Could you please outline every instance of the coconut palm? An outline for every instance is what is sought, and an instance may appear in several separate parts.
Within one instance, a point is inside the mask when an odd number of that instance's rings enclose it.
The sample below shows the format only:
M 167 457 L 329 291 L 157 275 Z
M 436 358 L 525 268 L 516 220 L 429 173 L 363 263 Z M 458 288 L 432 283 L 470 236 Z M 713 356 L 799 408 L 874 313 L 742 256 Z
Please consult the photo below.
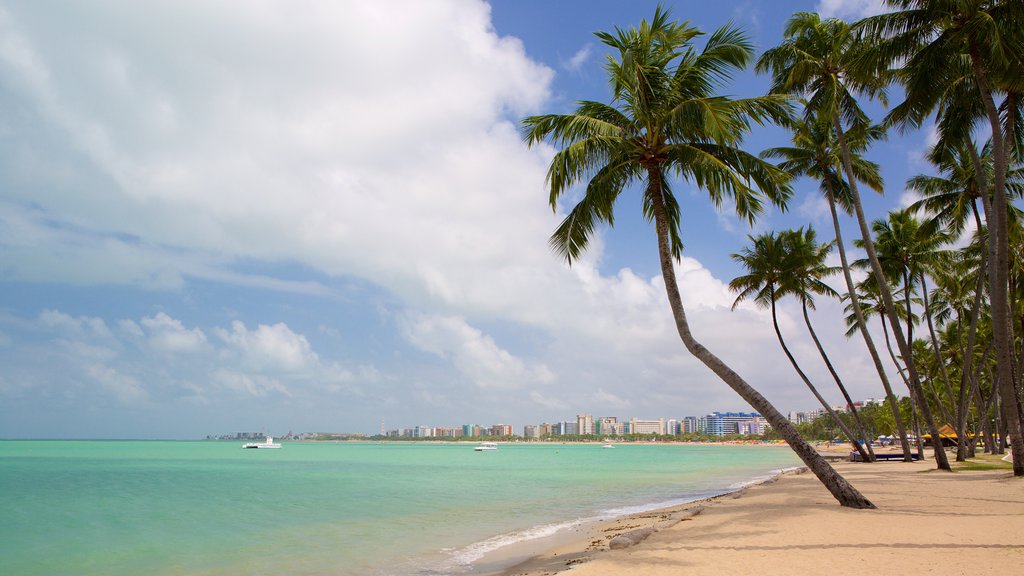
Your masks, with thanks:
M 792 146 L 772 148 L 764 151 L 762 156 L 781 160 L 777 166 L 795 176 L 806 176 L 819 180 L 819 188 L 829 205 L 835 237 L 847 291 L 856 315 L 860 315 L 856 289 L 846 251 L 838 215 L 837 204 L 841 205 L 847 213 L 852 211 L 852 198 L 841 172 L 841 162 L 835 134 L 830 122 L 814 118 L 793 121 L 789 126 L 793 133 Z M 859 180 L 878 192 L 882 192 L 882 181 L 877 164 L 866 160 L 860 154 L 869 144 L 883 135 L 878 127 L 861 124 L 846 133 L 853 170 Z M 886 398 L 904 454 L 904 461 L 912 462 L 911 450 L 897 400 L 890 383 L 881 358 L 863 318 L 859 318 L 858 326 L 886 394 Z
M 958 440 L 957 461 L 965 461 L 974 446 L 966 443 L 966 429 L 970 405 L 975 395 L 971 392 L 978 382 L 973 376 L 974 351 L 977 340 L 978 322 L 981 315 L 985 274 L 984 267 L 985 250 L 980 247 L 980 238 L 976 237 L 973 247 L 959 251 L 950 258 L 943 259 L 930 272 L 937 286 L 932 294 L 932 311 L 937 322 L 941 325 L 947 325 L 946 333 L 952 337 L 953 343 L 949 348 L 951 356 L 960 358 L 960 384 L 958 396 L 955 403 Z M 969 320 L 966 343 L 963 338 L 965 318 Z M 981 254 L 980 258 L 971 257 L 973 253 Z
M 830 121 L 835 132 L 857 222 L 875 281 L 886 288 L 881 291 L 882 301 L 895 338 L 906 364 L 909 386 L 920 389 L 921 383 L 914 364 L 909 342 L 904 338 L 897 313 L 871 239 L 871 234 L 860 197 L 850 149 L 846 141 L 846 129 L 867 124 L 867 116 L 859 106 L 855 93 L 884 98 L 885 74 L 859 74 L 855 63 L 863 58 L 865 47 L 857 41 L 849 25 L 841 20 L 832 18 L 823 21 L 816 13 L 797 13 L 787 23 L 782 44 L 765 52 L 757 63 L 758 71 L 772 73 L 772 93 L 794 93 L 803 95 L 808 101 L 804 118 L 819 118 Z M 932 435 L 937 437 L 938 430 L 928 405 L 919 407 Z M 943 450 L 934 450 L 936 462 L 939 469 L 952 470 Z
M 774 231 L 749 238 L 752 246 L 743 249 L 740 254 L 732 254 L 732 258 L 742 265 L 747 273 L 732 280 L 729 285 L 732 290 L 739 293 L 732 306 L 733 310 L 744 300 L 751 299 L 760 307 L 770 309 L 773 327 L 782 350 L 798 375 L 825 411 L 866 461 L 872 461 L 873 457 L 858 440 L 859 439 L 822 396 L 798 363 L 786 343 L 778 323 L 776 304 L 779 298 L 788 293 L 794 293 L 801 288 L 807 290 L 811 281 L 805 277 L 801 279 L 803 286 L 797 287 L 796 273 L 798 266 L 804 266 L 807 260 L 805 255 L 792 250 L 794 231 L 785 231 L 777 235 Z
M 800 298 L 803 319 L 810 335 L 829 372 L 845 400 L 860 438 L 865 440 L 865 447 L 872 462 L 874 455 L 858 409 L 826 352 L 810 320 L 809 309 L 814 309 L 814 295 L 838 297 L 838 295 L 824 280 L 838 272 L 839 268 L 826 265 L 826 259 L 835 242 L 818 245 L 814 228 L 808 227 L 786 233 L 787 260 L 786 291 Z
M 693 43 L 702 34 L 697 28 L 670 20 L 668 11 L 659 6 L 650 22 L 645 20 L 637 27 L 596 36 L 614 51 L 605 64 L 612 86 L 612 103 L 580 102 L 574 113 L 533 116 L 523 119 L 524 138 L 530 146 L 548 140 L 559 149 L 550 162 L 547 178 L 552 208 L 557 209 L 559 199 L 577 183 L 587 182 L 583 195 L 553 234 L 551 244 L 570 264 L 581 254 L 599 223 L 613 224 L 615 200 L 632 184 L 640 184 L 644 217 L 654 223 L 662 275 L 676 327 L 684 346 L 764 417 L 844 507 L 866 508 L 874 507 L 803 440 L 785 417 L 748 383 L 693 336 L 682 303 L 673 265 L 681 258 L 680 206 L 673 193 L 671 174 L 690 181 L 705 190 L 716 204 L 730 198 L 740 216 L 753 220 L 768 201 L 782 205 L 790 193 L 788 175 L 739 147 L 751 123 L 785 119 L 789 112 L 788 100 L 777 95 L 735 100 L 718 94 L 734 73 L 749 64 L 753 50 L 744 32 L 731 26 L 720 28 L 710 35 L 702 50 Z
M 1024 61 L 1020 56 L 1024 47 L 1024 4 L 1018 0 L 887 0 L 896 11 L 862 20 L 858 26 L 871 49 L 863 53 L 861 72 L 886 70 L 899 64 L 897 76 L 904 89 L 906 101 L 895 109 L 892 121 L 908 126 L 918 126 L 936 110 L 939 114 L 943 138 L 955 139 L 967 134 L 974 120 L 986 119 L 992 137 L 993 169 L 991 208 L 988 213 L 990 257 L 989 278 L 997 367 L 998 388 L 1006 401 L 1002 403 L 1004 417 L 1011 432 L 1015 476 L 1024 477 L 1024 429 L 1016 401 L 1009 296 L 1009 251 L 1006 182 L 1012 151 L 1020 145 L 1017 125 L 1024 72 Z M 1006 99 L 999 105 L 995 99 L 1001 92 Z M 966 95 L 976 95 L 973 107 Z

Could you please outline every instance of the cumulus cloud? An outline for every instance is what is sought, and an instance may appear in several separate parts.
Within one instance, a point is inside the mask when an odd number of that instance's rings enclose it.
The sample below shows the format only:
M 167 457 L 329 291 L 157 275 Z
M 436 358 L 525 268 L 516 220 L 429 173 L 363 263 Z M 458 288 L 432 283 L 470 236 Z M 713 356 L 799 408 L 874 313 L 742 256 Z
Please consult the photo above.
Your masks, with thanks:
M 156 349 L 169 352 L 190 352 L 199 350 L 207 343 L 207 338 L 203 331 L 197 328 L 191 329 L 186 329 L 181 322 L 169 316 L 165 313 L 161 312 L 154 316 L 142 318 L 140 324 L 145 327 L 149 335 L 150 343 Z
M 555 377 L 545 365 L 528 363 L 497 345 L 493 339 L 467 323 L 464 319 L 455 317 L 430 316 L 412 313 L 403 320 L 403 332 L 408 341 L 421 350 L 449 359 L 458 370 L 476 386 L 487 389 L 500 389 L 519 388 L 530 384 L 551 382 Z
M 270 326 L 261 324 L 254 330 L 249 330 L 242 321 L 234 321 L 230 331 L 222 328 L 216 329 L 216 335 L 228 345 L 222 355 L 239 358 L 243 365 L 260 371 L 279 372 L 298 372 L 306 370 L 320 362 L 317 354 L 313 351 L 306 337 L 291 330 L 282 322 Z

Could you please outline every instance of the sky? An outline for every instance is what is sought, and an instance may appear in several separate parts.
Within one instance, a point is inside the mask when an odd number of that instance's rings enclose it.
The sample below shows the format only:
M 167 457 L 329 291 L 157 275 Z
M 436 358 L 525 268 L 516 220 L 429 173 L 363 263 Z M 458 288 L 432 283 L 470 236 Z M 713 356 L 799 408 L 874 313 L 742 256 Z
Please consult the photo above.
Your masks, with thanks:
M 282 2 L 267 0 L 106 0 L 47 2 L 1 0 L 0 10 L 0 438 L 192 438 L 243 431 L 375 433 L 384 428 L 537 423 L 574 419 L 576 414 L 663 419 L 750 408 L 684 350 L 674 330 L 659 271 L 653 228 L 641 216 L 636 193 L 621 198 L 614 228 L 600 230 L 584 257 L 569 268 L 546 244 L 568 206 L 550 209 L 544 178 L 552 148 L 524 146 L 517 127 L 525 115 L 568 112 L 581 99 L 609 101 L 604 48 L 593 32 L 633 26 L 654 14 L 656 1 L 412 0 Z M 751 228 L 690 184 L 679 183 L 685 253 L 678 267 L 682 296 L 695 335 L 784 411 L 814 409 L 816 403 L 780 353 L 767 311 L 734 302 L 727 282 L 743 272 L 730 257 L 748 244 L 748 234 L 812 224 L 824 241 L 832 239 L 830 218 L 814 181 L 799 180 L 787 212 L 771 209 Z M 879 11 L 879 1 L 678 1 L 666 3 L 674 17 L 708 32 L 731 21 L 747 30 L 759 53 L 779 42 L 784 21 L 796 10 L 852 19 Z M 887 193 L 865 199 L 871 219 L 908 203 L 903 182 L 930 169 L 921 158 L 932 136 L 924 131 L 894 135 L 867 154 L 882 165 Z M 819 299 L 814 322 L 855 399 L 883 395 L 861 341 L 844 338 L 841 304 Z M 797 302 L 782 302 L 780 324 L 798 359 L 833 404 L 842 402 L 804 330 Z M 769 80 L 748 71 L 738 75 L 728 93 L 736 98 L 764 93 Z M 789 143 L 783 130 L 757 128 L 744 143 L 751 152 Z

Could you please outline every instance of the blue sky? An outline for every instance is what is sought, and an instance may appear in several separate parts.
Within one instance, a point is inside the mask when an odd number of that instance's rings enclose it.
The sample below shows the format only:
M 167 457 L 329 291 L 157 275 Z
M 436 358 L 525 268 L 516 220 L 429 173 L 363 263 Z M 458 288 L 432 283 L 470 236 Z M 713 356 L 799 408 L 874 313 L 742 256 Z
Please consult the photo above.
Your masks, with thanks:
M 748 407 L 687 354 L 674 334 L 658 271 L 653 233 L 628 193 L 620 205 L 615 229 L 602 231 L 584 259 L 570 270 L 549 251 L 546 240 L 560 218 L 549 209 L 543 181 L 550 148 L 525 149 L 517 133 L 518 119 L 527 114 L 568 111 L 578 99 L 607 100 L 602 47 L 593 32 L 631 26 L 652 15 L 657 2 L 494 0 L 345 2 L 199 1 L 61 3 L 0 1 L 0 414 L 0 437 L 187 438 L 238 431 L 374 431 L 386 427 L 558 421 L 580 414 L 672 418 Z M 682 290 L 696 334 L 785 411 L 815 406 L 781 357 L 765 312 L 745 305 L 732 312 L 727 282 L 740 272 L 728 256 L 742 248 L 749 233 L 811 224 L 830 240 L 830 223 L 814 182 L 802 181 L 787 213 L 768 212 L 753 230 L 726 211 L 716 211 L 701 191 L 680 185 L 686 257 L 680 267 Z M 764 1 L 669 2 L 673 15 L 707 31 L 731 21 L 746 28 L 760 51 L 777 43 L 786 18 L 799 9 L 852 18 L 878 10 L 877 2 Z M 869 154 L 883 166 L 887 195 L 868 200 L 873 218 L 907 202 L 902 182 L 929 169 L 920 159 L 930 136 L 924 131 L 892 137 Z M 842 337 L 839 304 L 820 302 L 815 319 L 855 397 L 882 395 L 861 346 Z M 814 379 L 829 387 L 793 303 L 783 305 L 782 326 Z M 732 95 L 763 93 L 768 81 L 750 72 L 737 76 Z M 769 127 L 749 136 L 749 150 L 787 143 L 785 133 Z

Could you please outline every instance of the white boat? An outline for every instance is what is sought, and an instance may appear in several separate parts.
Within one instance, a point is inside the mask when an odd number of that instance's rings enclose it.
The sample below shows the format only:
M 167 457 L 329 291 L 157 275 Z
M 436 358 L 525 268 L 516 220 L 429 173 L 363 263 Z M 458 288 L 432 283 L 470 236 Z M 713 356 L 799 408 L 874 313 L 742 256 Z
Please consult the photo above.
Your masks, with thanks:
M 281 447 L 281 444 L 274 444 L 272 436 L 266 436 L 265 442 L 261 443 L 247 443 L 243 445 L 243 449 L 277 449 Z
M 613 448 L 615 447 L 611 444 L 605 444 L 601 447 L 604 448 Z
M 476 451 L 493 451 L 498 449 L 496 443 L 492 442 L 482 442 L 473 449 Z

